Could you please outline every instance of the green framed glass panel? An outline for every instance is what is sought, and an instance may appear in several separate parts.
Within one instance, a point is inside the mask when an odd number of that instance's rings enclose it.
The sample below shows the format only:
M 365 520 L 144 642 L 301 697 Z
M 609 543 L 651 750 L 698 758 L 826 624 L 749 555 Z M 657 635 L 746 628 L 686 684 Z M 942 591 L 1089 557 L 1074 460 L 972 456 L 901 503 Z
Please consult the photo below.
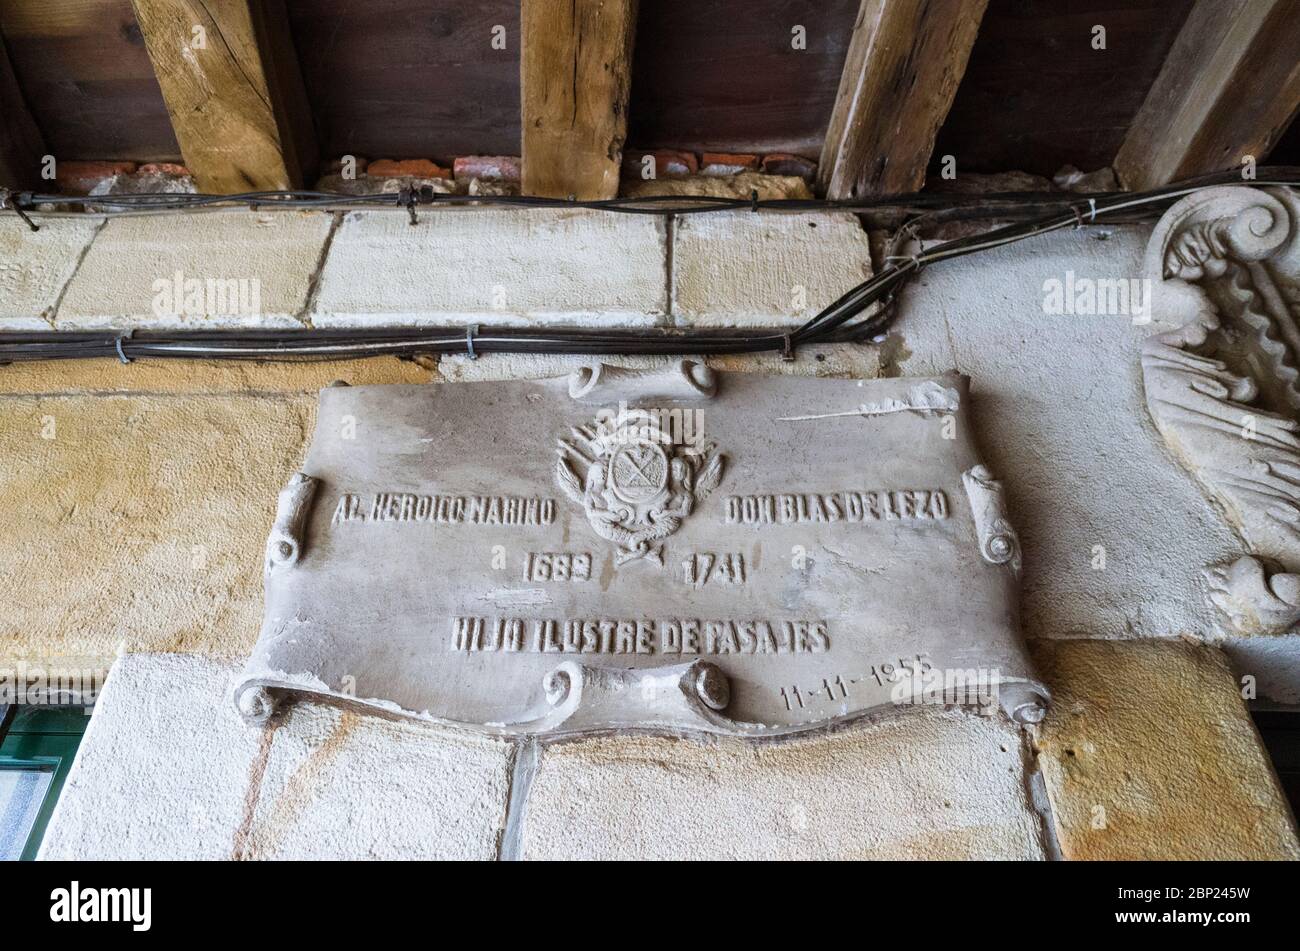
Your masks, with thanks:
M 20 706 L 16 710 L 0 745 L 0 860 L 34 860 L 50 817 L 72 764 L 89 716 L 83 707 Z

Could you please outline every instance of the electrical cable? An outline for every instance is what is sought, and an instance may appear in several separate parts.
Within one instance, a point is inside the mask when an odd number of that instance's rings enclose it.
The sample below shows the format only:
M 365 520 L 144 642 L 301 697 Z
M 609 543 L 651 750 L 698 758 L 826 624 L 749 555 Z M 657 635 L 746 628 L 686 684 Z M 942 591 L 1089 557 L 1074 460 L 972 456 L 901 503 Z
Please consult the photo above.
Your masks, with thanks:
M 647 329 L 614 330 L 493 328 L 485 331 L 468 328 L 399 328 L 370 330 L 182 331 L 0 333 L 0 362 L 113 356 L 127 362 L 144 357 L 264 360 L 339 360 L 381 355 L 412 357 L 424 354 L 488 353 L 694 355 L 780 352 L 789 359 L 800 346 L 877 338 L 895 317 L 897 292 L 924 267 L 937 262 L 989 250 L 1065 228 L 1156 210 L 1210 183 L 1246 187 L 1300 185 L 1300 169 L 1260 169 L 1260 179 L 1245 182 L 1235 173 L 1206 176 L 1141 193 L 1120 192 L 1055 198 L 1056 211 L 904 254 L 903 249 L 926 226 L 967 217 L 997 217 L 1017 203 L 1012 196 L 994 196 L 993 207 L 938 206 L 931 196 L 898 196 L 870 201 L 768 200 L 692 196 L 688 207 L 678 195 L 582 202 L 526 196 L 451 196 L 425 192 L 417 202 L 410 188 L 399 194 L 344 196 L 320 192 L 251 192 L 238 195 L 114 195 L 110 202 L 122 210 L 181 211 L 235 204 L 262 207 L 318 207 L 327 202 L 343 208 L 382 200 L 383 207 L 404 209 L 414 216 L 416 205 L 482 204 L 527 207 L 593 208 L 635 214 L 673 215 L 716 210 L 857 210 L 892 207 L 917 212 L 893 234 L 883 269 L 848 291 L 796 329 L 770 328 L 742 331 Z M 38 206 L 55 203 L 103 206 L 105 197 L 83 198 L 4 192 L 0 197 L 9 209 L 41 216 Z M 852 322 L 875 304 L 881 305 L 860 321 Z

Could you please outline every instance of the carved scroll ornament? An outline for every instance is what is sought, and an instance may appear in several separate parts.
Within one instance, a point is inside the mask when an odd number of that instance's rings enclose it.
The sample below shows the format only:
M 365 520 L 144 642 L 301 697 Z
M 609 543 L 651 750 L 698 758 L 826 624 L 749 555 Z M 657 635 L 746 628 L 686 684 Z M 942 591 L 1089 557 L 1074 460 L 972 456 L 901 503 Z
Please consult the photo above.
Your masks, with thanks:
M 1157 320 L 1177 325 L 1144 341 L 1141 359 L 1148 411 L 1169 449 L 1217 505 L 1251 552 L 1233 563 L 1206 568 L 1209 597 L 1230 634 L 1274 634 L 1288 631 L 1300 621 L 1300 573 L 1300 523 L 1300 238 L 1297 234 L 1300 204 L 1292 190 L 1231 186 L 1203 189 L 1174 204 L 1157 226 L 1146 251 L 1145 272 L 1152 285 L 1152 312 Z

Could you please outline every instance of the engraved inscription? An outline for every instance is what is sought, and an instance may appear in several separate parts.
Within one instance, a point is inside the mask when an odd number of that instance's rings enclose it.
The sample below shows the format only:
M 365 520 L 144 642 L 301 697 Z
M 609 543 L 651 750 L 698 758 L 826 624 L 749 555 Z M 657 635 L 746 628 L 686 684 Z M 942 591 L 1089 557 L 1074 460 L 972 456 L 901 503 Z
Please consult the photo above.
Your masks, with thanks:
M 744 584 L 747 580 L 744 557 L 742 553 L 736 552 L 718 553 L 708 552 L 696 552 L 687 556 L 682 563 L 684 583 L 700 588 L 710 584 Z
M 525 579 L 531 581 L 585 581 L 591 578 L 592 557 L 590 553 L 548 552 L 529 552 L 526 558 Z
M 409 493 L 379 492 L 367 499 L 359 494 L 347 493 L 340 495 L 331 518 L 331 525 L 353 522 L 418 522 L 449 525 L 469 524 L 476 525 L 544 526 L 554 524 L 557 504 L 553 498 L 542 497 L 421 495 Z
M 724 505 L 724 523 L 749 525 L 846 522 L 856 523 L 901 520 L 945 520 L 949 513 L 948 499 L 944 491 L 923 489 L 847 491 L 826 494 L 783 494 L 728 496 Z
M 829 624 L 824 620 L 723 620 L 690 618 L 640 619 L 582 618 L 568 619 L 453 616 L 448 644 L 450 651 L 473 653 L 663 654 L 668 655 L 784 654 L 819 654 L 830 650 Z

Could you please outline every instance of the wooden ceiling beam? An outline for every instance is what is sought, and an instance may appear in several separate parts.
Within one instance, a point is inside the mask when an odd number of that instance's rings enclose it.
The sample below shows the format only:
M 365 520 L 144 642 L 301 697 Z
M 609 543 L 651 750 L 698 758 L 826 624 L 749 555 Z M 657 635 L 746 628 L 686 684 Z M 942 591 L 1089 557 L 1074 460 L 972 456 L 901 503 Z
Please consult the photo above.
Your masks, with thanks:
M 283 0 L 131 0 L 185 161 L 203 192 L 228 194 L 252 190 L 297 188 L 312 184 L 318 157 L 307 98 L 296 60 Z
M 1196 0 L 1115 159 L 1114 170 L 1128 189 L 1143 190 L 1203 173 L 1240 168 L 1246 155 L 1261 163 L 1300 108 L 1300 0 Z
M 32 117 L 5 48 L 4 41 L 0 38 L 0 187 L 19 189 L 40 187 L 41 164 L 46 148 L 41 132 Z
M 912 192 L 921 189 L 938 131 L 946 117 L 963 76 L 988 0 L 861 0 L 819 166 L 818 187 L 830 199 L 845 199 Z
M 521 0 L 521 31 L 522 187 L 524 194 L 585 200 L 616 197 L 627 126 L 627 113 L 637 0 L 576 0 L 562 4 L 547 0 Z

